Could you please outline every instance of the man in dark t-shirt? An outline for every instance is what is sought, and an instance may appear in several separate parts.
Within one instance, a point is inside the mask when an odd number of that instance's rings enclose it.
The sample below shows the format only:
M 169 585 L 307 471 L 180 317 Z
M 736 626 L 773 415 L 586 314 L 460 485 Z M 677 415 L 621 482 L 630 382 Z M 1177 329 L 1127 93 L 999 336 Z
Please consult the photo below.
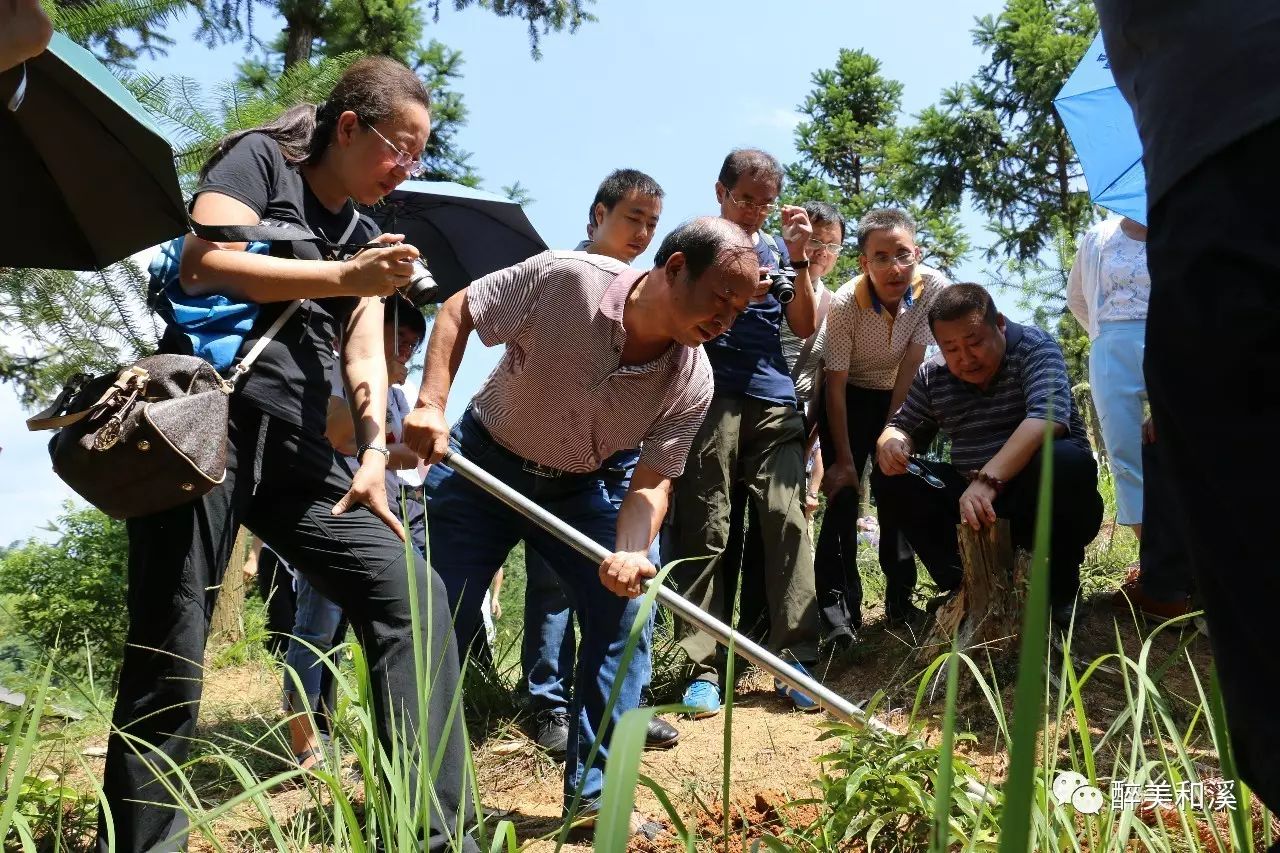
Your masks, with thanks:
M 1256 497 L 1263 484 L 1257 465 L 1241 463 L 1225 449 L 1250 445 L 1250 438 L 1270 434 L 1280 416 L 1280 389 L 1274 366 L 1280 351 L 1280 214 L 1274 200 L 1280 192 L 1280 85 L 1280 3 L 1270 0 L 1096 0 L 1107 53 L 1116 81 L 1133 107 L 1143 147 L 1149 210 L 1148 258 L 1152 287 L 1146 337 L 1145 375 L 1158 439 L 1155 451 L 1173 489 L 1174 518 L 1186 542 L 1209 628 L 1239 775 L 1273 812 L 1280 810 L 1280 726 L 1275 725 L 1275 687 L 1280 675 L 1271 627 L 1280 586 L 1274 551 L 1272 504 Z M 1211 525 L 1202 515 L 1205 507 L 1217 509 Z
M 725 160 L 715 187 L 722 217 L 736 224 L 751 237 L 763 271 L 785 266 L 795 268 L 794 299 L 783 305 L 764 280 L 756 298 L 727 331 L 705 345 L 715 377 L 715 392 L 709 412 L 692 447 L 686 473 L 675 484 L 675 505 L 664 559 L 690 559 L 675 569 L 681 594 L 726 623 L 733 618 L 730 591 L 739 567 L 730 563 L 730 530 L 735 512 L 740 517 L 746 507 L 734 507 L 733 494 L 741 484 L 755 510 L 764 542 L 765 590 L 770 626 L 767 644 L 777 654 L 789 655 L 797 666 L 816 661 L 818 628 L 812 545 L 804 512 L 805 477 L 805 427 L 781 344 L 780 329 L 784 319 L 799 337 L 809 337 L 817 326 L 817 303 L 807 270 L 811 225 L 803 207 L 782 207 L 783 241 L 760 230 L 776 207 L 783 173 L 776 159 L 761 150 L 745 149 L 732 151 Z M 686 625 L 680 643 L 693 664 L 695 677 L 685 690 L 684 701 L 698 718 L 719 712 L 724 655 L 710 635 Z M 797 707 L 816 707 L 808 697 L 789 692 Z

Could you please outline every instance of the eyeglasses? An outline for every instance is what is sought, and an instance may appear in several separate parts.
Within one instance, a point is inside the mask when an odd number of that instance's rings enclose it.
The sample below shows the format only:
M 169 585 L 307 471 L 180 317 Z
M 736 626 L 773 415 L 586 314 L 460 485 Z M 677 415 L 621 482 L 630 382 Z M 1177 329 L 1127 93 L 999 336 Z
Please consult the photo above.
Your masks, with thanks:
M 383 135 L 372 124 L 361 119 L 362 123 L 396 153 L 395 165 L 406 170 L 408 177 L 415 178 L 425 173 L 427 169 L 426 165 L 418 158 L 403 151 Z
M 778 208 L 778 204 L 776 200 L 763 203 L 759 203 L 746 201 L 740 201 L 734 197 L 731 191 L 726 190 L 726 195 L 733 204 L 738 207 L 749 211 L 770 213 L 774 211 Z
M 879 270 L 884 270 L 888 269 L 892 266 L 909 267 L 913 266 L 918 262 L 915 254 L 911 252 L 903 252 L 891 258 L 880 256 L 868 259 L 869 265 Z
M 841 243 L 826 243 L 812 237 L 809 244 L 811 250 L 815 252 L 821 251 L 825 251 L 834 256 L 839 255 L 843 247 Z

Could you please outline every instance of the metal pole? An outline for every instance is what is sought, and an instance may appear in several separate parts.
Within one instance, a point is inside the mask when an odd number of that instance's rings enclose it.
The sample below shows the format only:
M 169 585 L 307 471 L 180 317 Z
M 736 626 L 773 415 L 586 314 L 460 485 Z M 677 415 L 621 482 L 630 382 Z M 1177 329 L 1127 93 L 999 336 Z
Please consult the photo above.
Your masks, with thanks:
M 897 730 L 865 712 L 862 708 L 839 695 L 808 675 L 791 666 L 761 646 L 666 587 L 660 586 L 657 593 L 659 601 L 682 618 L 710 634 L 722 645 L 729 647 L 731 636 L 734 651 L 771 674 L 778 680 L 812 698 L 827 712 L 841 720 L 856 725 L 863 725 L 886 734 L 901 735 Z M 609 550 L 458 454 L 449 451 L 442 461 L 485 491 L 557 537 L 597 565 L 604 562 L 611 554 Z M 991 799 L 991 795 L 978 783 L 970 783 L 970 794 L 978 800 Z

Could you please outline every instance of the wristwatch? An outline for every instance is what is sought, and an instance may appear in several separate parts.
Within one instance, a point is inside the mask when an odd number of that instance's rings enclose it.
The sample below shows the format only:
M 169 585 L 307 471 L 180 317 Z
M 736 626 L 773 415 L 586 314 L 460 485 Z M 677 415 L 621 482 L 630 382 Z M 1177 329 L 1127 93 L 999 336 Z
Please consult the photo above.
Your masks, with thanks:
M 794 270 L 800 270 L 808 268 L 810 265 L 810 260 L 806 259 L 793 259 L 790 264 Z
M 388 448 L 371 444 L 363 444 L 358 447 L 356 457 L 357 461 L 362 460 L 364 453 L 369 450 L 373 450 L 383 454 L 385 460 L 389 460 L 390 452 Z

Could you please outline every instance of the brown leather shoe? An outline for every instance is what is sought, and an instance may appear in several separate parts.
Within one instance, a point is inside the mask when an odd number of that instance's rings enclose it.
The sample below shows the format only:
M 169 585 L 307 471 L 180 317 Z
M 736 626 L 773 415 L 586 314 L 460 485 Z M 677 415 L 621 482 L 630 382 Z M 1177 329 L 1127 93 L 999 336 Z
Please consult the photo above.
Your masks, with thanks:
M 1172 601 L 1161 601 L 1153 598 L 1144 592 L 1140 585 L 1138 572 L 1131 569 L 1126 580 L 1112 598 L 1112 605 L 1116 610 L 1128 611 L 1132 610 L 1145 619 L 1163 622 L 1186 615 L 1193 610 L 1189 598 L 1185 597 Z

